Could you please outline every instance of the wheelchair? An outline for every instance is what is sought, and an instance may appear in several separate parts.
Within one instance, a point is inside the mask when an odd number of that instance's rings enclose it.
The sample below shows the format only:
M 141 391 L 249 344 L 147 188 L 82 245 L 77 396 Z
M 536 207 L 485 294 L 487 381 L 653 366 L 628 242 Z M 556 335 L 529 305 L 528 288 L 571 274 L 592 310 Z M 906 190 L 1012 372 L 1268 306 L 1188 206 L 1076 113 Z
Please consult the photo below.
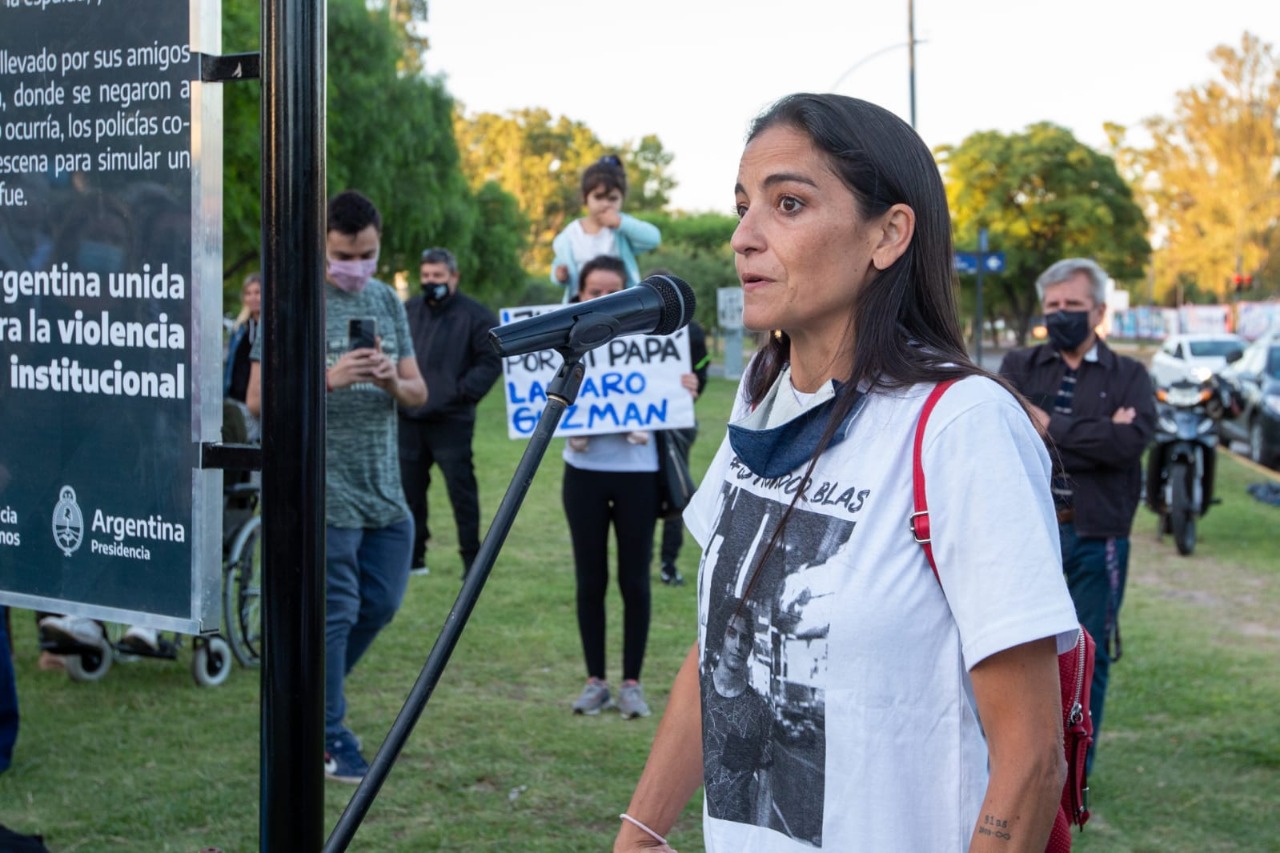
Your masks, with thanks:
M 218 634 L 192 637 L 191 675 L 199 686 L 217 686 L 224 682 L 231 672 L 233 659 L 244 667 L 257 667 L 262 653 L 260 559 L 261 519 L 257 511 L 261 489 L 255 471 L 225 471 L 223 494 L 222 594 L 222 629 Z M 67 635 L 47 638 L 42 631 L 40 649 L 63 656 L 66 672 L 72 681 L 96 681 L 104 678 L 114 661 L 141 658 L 176 660 L 183 640 L 181 635 L 159 634 L 155 648 L 125 643 L 123 627 L 109 625 L 98 636 L 79 638 Z M 224 401 L 223 441 L 242 444 L 248 439 L 248 415 L 242 404 L 230 399 Z
M 257 666 L 262 652 L 260 550 L 261 536 L 261 518 L 257 511 L 261 493 L 257 472 L 227 471 L 224 485 L 223 548 L 223 628 L 218 638 L 224 637 L 236 661 L 246 667 Z M 224 425 L 224 436 L 228 433 Z

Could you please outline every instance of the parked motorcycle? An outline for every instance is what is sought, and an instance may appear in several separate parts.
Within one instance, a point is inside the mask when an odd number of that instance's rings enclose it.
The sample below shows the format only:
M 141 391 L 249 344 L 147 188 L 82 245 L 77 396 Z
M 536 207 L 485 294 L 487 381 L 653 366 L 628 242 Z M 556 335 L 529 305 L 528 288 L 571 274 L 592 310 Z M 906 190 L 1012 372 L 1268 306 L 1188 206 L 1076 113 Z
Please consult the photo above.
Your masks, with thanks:
M 1160 516 L 1160 534 L 1172 533 L 1178 552 L 1189 556 L 1195 548 L 1197 519 L 1204 516 L 1215 501 L 1213 496 L 1218 438 L 1217 426 L 1224 410 L 1223 396 L 1217 378 L 1211 375 L 1201 380 L 1181 379 L 1156 390 L 1157 418 L 1155 441 L 1148 458 L 1146 497 L 1149 507 Z

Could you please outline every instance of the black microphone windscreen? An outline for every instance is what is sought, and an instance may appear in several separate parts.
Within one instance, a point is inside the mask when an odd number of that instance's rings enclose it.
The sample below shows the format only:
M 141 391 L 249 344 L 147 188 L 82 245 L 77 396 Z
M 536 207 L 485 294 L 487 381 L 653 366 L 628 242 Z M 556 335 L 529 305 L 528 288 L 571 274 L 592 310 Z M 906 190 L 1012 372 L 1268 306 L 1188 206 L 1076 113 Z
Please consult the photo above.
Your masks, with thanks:
M 662 301 L 662 305 L 659 321 L 651 333 L 657 335 L 667 335 L 687 325 L 693 317 L 697 305 L 693 290 L 689 284 L 678 277 L 667 275 L 655 275 L 647 278 L 639 284 L 653 288 L 659 295 Z

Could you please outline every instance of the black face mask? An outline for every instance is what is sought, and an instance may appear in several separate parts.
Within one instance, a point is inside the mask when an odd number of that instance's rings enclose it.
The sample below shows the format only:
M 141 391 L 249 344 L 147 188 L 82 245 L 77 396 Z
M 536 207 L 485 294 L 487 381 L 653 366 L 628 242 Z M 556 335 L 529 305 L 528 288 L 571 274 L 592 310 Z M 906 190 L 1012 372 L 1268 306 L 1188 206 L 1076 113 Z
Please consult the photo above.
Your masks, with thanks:
M 1089 311 L 1068 311 L 1062 310 L 1045 315 L 1045 323 L 1050 343 L 1058 351 L 1074 351 L 1087 339 L 1090 333 Z
M 443 302 L 451 295 L 447 283 L 437 283 L 423 282 L 422 289 L 425 297 L 428 302 L 434 304 L 439 304 Z

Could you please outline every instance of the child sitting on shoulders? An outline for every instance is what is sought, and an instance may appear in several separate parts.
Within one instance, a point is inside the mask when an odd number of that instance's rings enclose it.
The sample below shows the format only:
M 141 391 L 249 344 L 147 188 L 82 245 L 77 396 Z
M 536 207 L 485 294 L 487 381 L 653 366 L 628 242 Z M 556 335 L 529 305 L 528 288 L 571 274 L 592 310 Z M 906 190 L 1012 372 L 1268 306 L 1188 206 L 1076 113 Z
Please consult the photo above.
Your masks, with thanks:
M 551 273 L 551 280 L 566 287 L 564 301 L 569 303 L 577 293 L 580 268 L 588 261 L 601 254 L 620 258 L 626 270 L 625 288 L 635 286 L 640 281 L 636 254 L 657 248 L 661 239 L 659 229 L 653 225 L 621 212 L 621 206 L 626 193 L 626 173 L 618 156 L 606 155 L 585 170 L 582 177 L 582 192 L 587 215 L 570 223 L 554 238 L 553 247 L 555 253 Z

